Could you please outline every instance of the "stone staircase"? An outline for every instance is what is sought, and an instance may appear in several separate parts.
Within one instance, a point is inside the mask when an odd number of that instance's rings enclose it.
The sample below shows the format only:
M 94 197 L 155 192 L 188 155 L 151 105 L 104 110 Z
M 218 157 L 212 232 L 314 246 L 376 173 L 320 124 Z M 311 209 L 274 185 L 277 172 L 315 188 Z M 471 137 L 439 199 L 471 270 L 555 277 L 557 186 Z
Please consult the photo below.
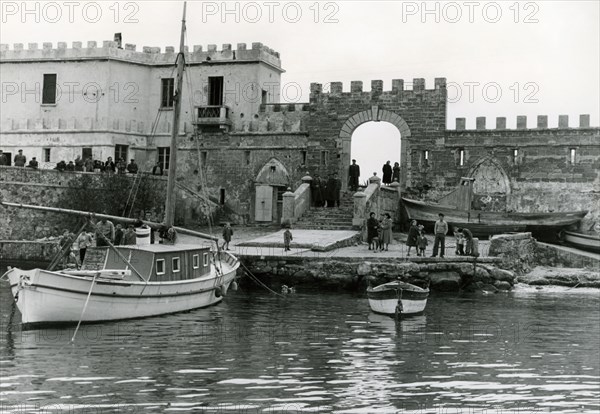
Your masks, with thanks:
M 352 225 L 354 203 L 353 202 L 353 193 L 349 192 L 342 192 L 340 200 L 340 207 L 329 208 L 325 207 L 320 208 L 312 207 L 301 216 L 294 227 L 301 229 L 332 230 L 355 230 Z

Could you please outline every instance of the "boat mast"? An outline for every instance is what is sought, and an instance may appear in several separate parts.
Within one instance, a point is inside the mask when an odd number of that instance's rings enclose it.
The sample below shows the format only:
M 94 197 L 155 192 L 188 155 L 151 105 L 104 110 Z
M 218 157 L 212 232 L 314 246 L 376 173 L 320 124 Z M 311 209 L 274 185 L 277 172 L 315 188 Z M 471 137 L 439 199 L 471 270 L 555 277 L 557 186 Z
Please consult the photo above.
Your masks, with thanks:
M 185 23 L 186 13 L 186 3 L 184 1 L 180 43 L 180 49 L 177 58 L 177 80 L 176 88 L 174 92 L 174 103 L 173 118 L 170 147 L 168 175 L 167 192 L 165 211 L 165 224 L 168 228 L 173 227 L 174 223 L 175 205 L 175 196 L 174 192 L 175 188 L 177 157 L 177 140 L 179 132 L 180 115 L 184 65 L 185 65 L 184 40 L 186 27 Z

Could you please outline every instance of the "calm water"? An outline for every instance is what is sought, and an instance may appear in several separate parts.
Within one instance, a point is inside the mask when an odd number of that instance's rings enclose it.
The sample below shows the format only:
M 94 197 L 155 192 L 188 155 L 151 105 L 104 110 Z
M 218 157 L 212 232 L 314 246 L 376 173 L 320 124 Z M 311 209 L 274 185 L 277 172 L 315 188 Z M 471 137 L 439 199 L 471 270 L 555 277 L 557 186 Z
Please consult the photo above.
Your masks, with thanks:
M 11 321 L 11 296 L 4 283 L 1 290 L 1 412 L 83 412 L 87 413 L 183 411 L 233 413 L 373 412 L 430 413 L 597 413 L 600 406 L 600 299 L 598 290 L 552 289 L 537 290 L 529 288 L 508 294 L 484 295 L 432 295 L 425 315 L 399 322 L 370 313 L 366 298 L 340 293 L 298 293 L 281 298 L 259 291 L 232 291 L 221 305 L 182 314 L 136 321 L 83 326 L 73 346 L 68 343 L 74 329 L 49 329 L 20 332 L 17 313 Z

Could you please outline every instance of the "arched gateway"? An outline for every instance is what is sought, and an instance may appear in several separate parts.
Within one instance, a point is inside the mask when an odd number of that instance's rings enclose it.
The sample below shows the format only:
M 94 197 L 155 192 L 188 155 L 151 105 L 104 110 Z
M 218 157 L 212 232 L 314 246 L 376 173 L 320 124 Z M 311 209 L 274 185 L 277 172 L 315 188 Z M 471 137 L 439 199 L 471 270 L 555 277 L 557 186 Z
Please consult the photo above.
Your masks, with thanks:
M 411 136 L 411 131 L 406 121 L 400 116 L 390 111 L 382 109 L 377 106 L 374 106 L 369 110 L 359 112 L 348 118 L 341 128 L 339 135 L 341 150 L 340 177 L 342 177 L 343 188 L 347 188 L 348 182 L 348 167 L 351 163 L 351 141 L 353 132 L 361 125 L 369 121 L 380 122 L 380 121 L 392 123 L 400 131 L 401 146 L 400 162 L 401 168 L 401 186 L 406 186 L 406 172 L 408 156 L 408 145 L 404 145 L 407 138 Z

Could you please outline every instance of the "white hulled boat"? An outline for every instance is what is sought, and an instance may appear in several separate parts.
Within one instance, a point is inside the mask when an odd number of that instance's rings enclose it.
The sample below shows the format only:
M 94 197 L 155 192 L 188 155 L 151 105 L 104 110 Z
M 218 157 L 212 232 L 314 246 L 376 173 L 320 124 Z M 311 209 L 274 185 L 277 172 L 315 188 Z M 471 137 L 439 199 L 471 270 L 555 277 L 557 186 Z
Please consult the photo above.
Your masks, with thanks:
M 367 290 L 368 301 L 372 311 L 383 314 L 396 316 L 420 315 L 425 309 L 429 292 L 429 288 L 421 288 L 412 284 L 400 281 L 393 281 L 373 288 L 369 287 Z
M 234 280 L 239 263 L 235 257 L 227 252 L 219 251 L 217 242 L 215 252 L 208 245 L 158 244 L 149 244 L 148 229 L 140 229 L 138 233 L 138 245 L 89 248 L 84 261 L 79 269 L 51 270 L 40 269 L 26 270 L 11 267 L 4 275 L 9 280 L 13 296 L 22 317 L 22 323 L 26 325 L 109 321 L 160 315 L 209 306 L 220 302 Z M 174 214 L 174 192 L 176 173 L 177 139 L 181 106 L 179 93 L 175 92 L 169 180 L 167 188 L 166 215 L 164 224 L 146 223 L 152 227 L 173 228 Z M 132 219 L 38 206 L 27 206 L 8 203 L 1 203 L 6 206 L 31 208 L 99 218 L 103 217 L 124 222 L 134 222 Z M 180 50 L 177 61 L 177 92 L 182 88 L 185 17 L 184 5 Z M 179 229 L 177 230 L 216 241 L 216 239 L 200 233 Z

